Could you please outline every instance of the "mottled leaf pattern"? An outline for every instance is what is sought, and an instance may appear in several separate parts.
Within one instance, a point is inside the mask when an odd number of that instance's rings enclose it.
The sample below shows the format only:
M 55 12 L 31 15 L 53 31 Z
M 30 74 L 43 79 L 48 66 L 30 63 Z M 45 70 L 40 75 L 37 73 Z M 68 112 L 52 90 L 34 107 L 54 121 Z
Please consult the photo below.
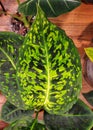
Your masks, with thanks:
M 48 114 L 50 113 L 45 112 L 44 114 L 44 118 L 46 126 L 50 129 L 48 130 L 91 130 L 91 129 L 93 125 L 93 113 L 87 105 L 85 104 L 80 100 L 78 100 L 76 104 L 73 106 L 71 110 L 61 116 L 53 115 Z
M 32 16 L 36 15 L 37 10 L 36 7 L 36 3 L 38 3 L 38 1 L 39 1 L 39 4 L 45 13 L 48 17 L 52 17 L 59 16 L 59 15 L 70 11 L 77 7 L 81 4 L 81 1 L 79 0 L 26 0 L 28 1 L 26 1 L 19 5 L 18 11 L 19 11 L 25 14 L 26 15 L 34 15 Z
M 18 90 L 18 80 L 16 76 L 16 63 L 18 59 L 18 51 L 20 46 L 23 42 L 24 41 L 24 37 L 21 36 L 17 34 L 10 32 L 0 32 L 0 89 L 10 102 L 16 105 L 17 106 L 19 106 L 19 104 L 22 108 L 22 104 L 23 104 L 20 96 Z
M 39 6 L 38 11 L 38 13 L 34 22 L 29 32 L 26 36 L 25 40 L 20 50 L 20 58 L 17 67 L 18 70 L 17 73 L 20 79 L 20 87 L 25 91 L 21 91 L 21 96 L 25 103 L 27 108 L 35 108 L 35 110 L 38 110 L 43 108 L 50 113 L 54 114 L 61 114 L 64 112 L 68 111 L 76 101 L 80 91 L 81 87 L 81 67 L 80 60 L 78 52 L 71 39 L 69 39 L 66 35 L 64 31 L 57 27 L 46 19 L 46 18 Z

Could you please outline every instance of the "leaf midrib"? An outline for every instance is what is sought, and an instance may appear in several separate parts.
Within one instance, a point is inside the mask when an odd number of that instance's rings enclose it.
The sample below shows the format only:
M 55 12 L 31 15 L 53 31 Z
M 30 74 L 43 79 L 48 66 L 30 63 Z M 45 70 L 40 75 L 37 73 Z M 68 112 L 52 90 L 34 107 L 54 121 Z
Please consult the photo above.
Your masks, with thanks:
M 16 67 L 13 61 L 9 55 L 4 51 L 5 50 L 0 47 L 0 49 L 2 52 L 7 58 L 11 63 L 14 69 L 16 70 Z
M 46 88 L 47 86 L 46 93 L 45 100 L 44 104 L 47 104 L 49 95 L 50 85 L 50 71 L 49 60 L 48 51 L 46 43 L 45 42 L 45 46 L 46 56 L 45 54 L 46 60 L 46 65 L 47 77 L 47 84 Z

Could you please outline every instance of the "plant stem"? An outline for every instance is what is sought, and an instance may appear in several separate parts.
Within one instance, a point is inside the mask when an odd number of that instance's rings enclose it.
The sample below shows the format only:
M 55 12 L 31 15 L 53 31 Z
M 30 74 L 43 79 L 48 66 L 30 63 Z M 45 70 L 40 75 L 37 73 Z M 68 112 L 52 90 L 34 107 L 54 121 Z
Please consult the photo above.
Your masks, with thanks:
M 25 27 L 29 28 L 30 26 L 29 20 L 28 22 L 24 14 L 21 14 L 21 16 L 19 16 L 7 13 L 6 14 L 11 16 L 11 17 L 15 18 L 20 21 L 23 22 Z M 4 12 L 3 11 L 3 13 L 4 13 Z
M 23 22 L 25 27 L 29 28 L 30 27 L 30 23 L 29 22 L 26 18 L 26 17 L 22 12 L 21 14 L 21 18 L 20 16 L 16 16 L 12 14 L 8 14 L 5 9 L 1 1 L 0 0 L 0 4 L 1 6 L 3 11 L 0 12 L 0 14 L 3 14 L 12 16 L 14 18 L 18 19 L 18 20 Z M 17 0 L 18 5 L 20 5 L 20 0 Z
M 37 121 L 38 113 L 37 111 L 36 116 L 32 125 L 30 129 L 30 130 L 34 130 L 35 125 Z
M 19 16 L 12 15 L 12 17 L 18 19 L 18 20 L 23 22 L 25 27 L 29 28 L 30 26 L 30 24 L 28 20 L 27 20 L 25 15 L 21 13 L 21 17 Z
M 22 12 L 21 14 L 22 18 L 20 20 L 17 16 L 16 18 L 24 23 L 25 27 L 29 28 L 30 26 L 29 22 L 27 21 L 26 17 Z M 20 0 L 17 0 L 18 5 L 20 5 Z
M 7 12 L 6 11 L 1 1 L 0 0 L 0 4 L 2 8 L 3 12 Z
M 27 20 L 25 15 L 24 14 L 20 14 L 22 15 L 22 20 L 25 26 L 28 28 L 30 27 L 30 24 Z

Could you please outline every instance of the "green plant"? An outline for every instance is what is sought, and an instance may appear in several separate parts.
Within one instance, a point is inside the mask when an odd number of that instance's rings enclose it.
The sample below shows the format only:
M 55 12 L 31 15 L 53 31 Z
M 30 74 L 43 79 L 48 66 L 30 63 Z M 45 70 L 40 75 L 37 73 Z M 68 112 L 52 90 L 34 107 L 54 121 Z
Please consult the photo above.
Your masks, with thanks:
M 2 14 L 9 15 L 13 18 L 14 18 L 22 22 L 23 22 L 24 26 L 28 28 L 30 27 L 30 23 L 29 18 L 27 18 L 22 12 L 20 15 L 8 13 L 3 4 L 4 3 L 0 1 L 0 5 L 2 9 L 1 11 L 0 9 L 0 16 Z M 16 0 L 18 4 L 19 6 L 20 4 L 20 0 Z
M 62 130 L 87 130 L 91 128 L 93 124 L 93 114 L 91 110 L 80 100 L 78 98 L 82 85 L 82 79 L 81 66 L 79 54 L 73 42 L 66 34 L 66 33 L 55 25 L 48 21 L 44 13 L 40 7 L 40 5 L 37 5 L 37 14 L 35 20 L 32 25 L 31 28 L 25 37 L 19 35 L 12 32 L 0 32 L 0 89 L 7 99 L 7 102 L 3 106 L 1 113 L 1 119 L 5 121 L 10 124 L 8 128 L 7 126 L 4 130 Z M 42 110 L 44 110 L 44 121 L 40 121 L 38 118 L 38 113 Z M 33 115 L 34 111 L 36 113 L 36 117 L 34 119 Z M 26 2 L 31 2 L 30 0 Z
M 47 17 L 55 17 L 60 15 L 61 14 L 66 13 L 72 10 L 77 7 L 81 4 L 81 1 L 79 0 L 70 0 L 72 1 L 66 0 L 50 0 L 52 1 L 45 0 L 26 0 L 26 1 L 20 4 L 18 8 L 18 11 L 28 16 L 29 15 L 34 15 L 32 16 L 36 15 L 37 11 L 36 5 L 38 1 L 39 1 L 39 4 L 42 9 L 45 13 Z
M 79 6 L 81 2 L 79 1 L 81 0 L 71 0 L 73 1 L 65 0 L 55 0 L 51 1 L 43 0 L 39 0 L 39 3 L 42 8 L 48 17 L 54 17 L 59 15 L 70 11 Z M 31 22 L 31 18 L 32 20 L 33 16 L 35 16 L 37 11 L 36 6 L 36 2 L 37 4 L 38 0 L 26 0 L 25 2 L 21 3 L 20 0 L 16 0 L 18 4 L 18 11 L 21 13 L 19 14 L 21 15 L 11 14 L 6 11 L 2 2 L 0 2 L 1 8 L 2 6 L 2 11 L 0 11 L 0 14 L 5 13 L 3 14 L 10 15 L 12 16 L 10 17 L 12 17 L 22 22 L 23 22 L 25 27 L 30 28 Z
M 86 49 L 85 47 L 85 52 L 86 54 L 93 63 L 93 47 L 87 47 Z

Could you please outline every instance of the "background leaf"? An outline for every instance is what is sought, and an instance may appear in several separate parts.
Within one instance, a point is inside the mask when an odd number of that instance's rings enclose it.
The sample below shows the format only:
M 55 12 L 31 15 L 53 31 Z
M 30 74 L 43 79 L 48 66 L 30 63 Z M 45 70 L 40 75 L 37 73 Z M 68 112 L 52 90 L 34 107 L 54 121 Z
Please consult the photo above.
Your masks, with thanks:
M 23 110 L 16 107 L 7 101 L 3 106 L 1 113 L 1 116 L 0 120 L 2 120 L 10 124 L 9 125 L 9 126 L 4 129 L 5 130 L 30 130 L 30 128 L 31 128 L 33 124 L 35 119 L 33 117 L 32 119 L 32 114 L 35 112 L 31 110 Z M 37 120 L 35 125 L 33 129 L 34 130 L 45 130 L 46 128 L 46 127 L 42 122 L 38 122 L 38 120 Z
M 20 50 L 19 55 L 20 57 L 18 63 L 18 68 L 17 75 L 19 76 L 20 82 L 20 86 L 24 90 L 20 92 L 21 96 L 25 103 L 27 107 L 31 109 L 31 107 L 35 109 L 35 110 L 39 110 L 43 108 L 50 113 L 54 114 L 59 114 L 59 115 L 69 110 L 76 101 L 80 91 L 82 85 L 81 72 L 81 66 L 79 54 L 73 42 L 65 33 L 65 32 L 47 20 L 44 14 L 40 8 L 38 6 L 38 13 L 34 22 L 28 34 L 27 34 L 23 44 Z
M 37 123 L 34 129 L 35 130 L 47 130 L 45 125 L 38 123 Z
M 18 91 L 18 80 L 16 76 L 16 63 L 18 59 L 18 53 L 19 49 L 22 44 L 24 40 L 24 37 L 20 35 L 10 32 L 0 32 L 0 89 L 10 102 L 14 104 L 19 107 L 20 105 L 22 108 L 23 104 L 23 103 L 21 99 L 20 95 Z
M 83 95 L 88 102 L 93 106 L 93 91 L 91 91 L 87 93 L 83 93 Z
M 90 130 L 93 125 L 93 113 L 88 106 L 84 104 L 81 100 L 78 100 L 77 102 L 72 108 L 69 112 L 65 113 L 61 116 L 53 115 L 51 115 L 46 112 L 44 114 L 44 118 L 46 126 L 50 129 L 48 130 Z
M 85 51 L 90 60 L 93 62 L 93 47 L 87 47 L 89 48 L 85 48 Z
M 68 12 L 72 10 L 78 6 L 80 5 L 81 1 L 79 0 L 39 0 L 39 4 L 40 6 L 48 17 L 52 17 L 59 16 L 61 14 Z M 37 10 L 36 7 L 36 3 L 38 3 L 38 0 L 28 0 L 23 3 L 19 5 L 18 11 L 24 13 L 26 15 L 34 15 L 32 16 L 36 15 Z
M 32 130 L 31 125 L 32 127 L 32 122 L 27 124 L 25 125 L 27 126 L 21 126 L 24 125 L 25 122 L 21 122 L 21 125 L 20 122 L 15 122 L 17 123 L 13 123 L 4 129 L 5 130 Z M 47 130 L 45 125 L 41 124 L 37 122 L 33 129 L 34 130 Z M 23 123 L 23 124 L 22 125 L 22 123 Z
M 31 117 L 34 112 L 31 110 L 23 110 L 19 108 L 16 107 L 7 101 L 3 106 L 1 113 L 1 120 L 2 120 L 8 123 L 12 123 L 17 121 L 18 123 L 19 121 L 22 122 L 22 121 L 25 122 L 30 120 L 31 123 L 32 118 L 33 117 Z M 25 124 L 24 122 L 23 127 Z

